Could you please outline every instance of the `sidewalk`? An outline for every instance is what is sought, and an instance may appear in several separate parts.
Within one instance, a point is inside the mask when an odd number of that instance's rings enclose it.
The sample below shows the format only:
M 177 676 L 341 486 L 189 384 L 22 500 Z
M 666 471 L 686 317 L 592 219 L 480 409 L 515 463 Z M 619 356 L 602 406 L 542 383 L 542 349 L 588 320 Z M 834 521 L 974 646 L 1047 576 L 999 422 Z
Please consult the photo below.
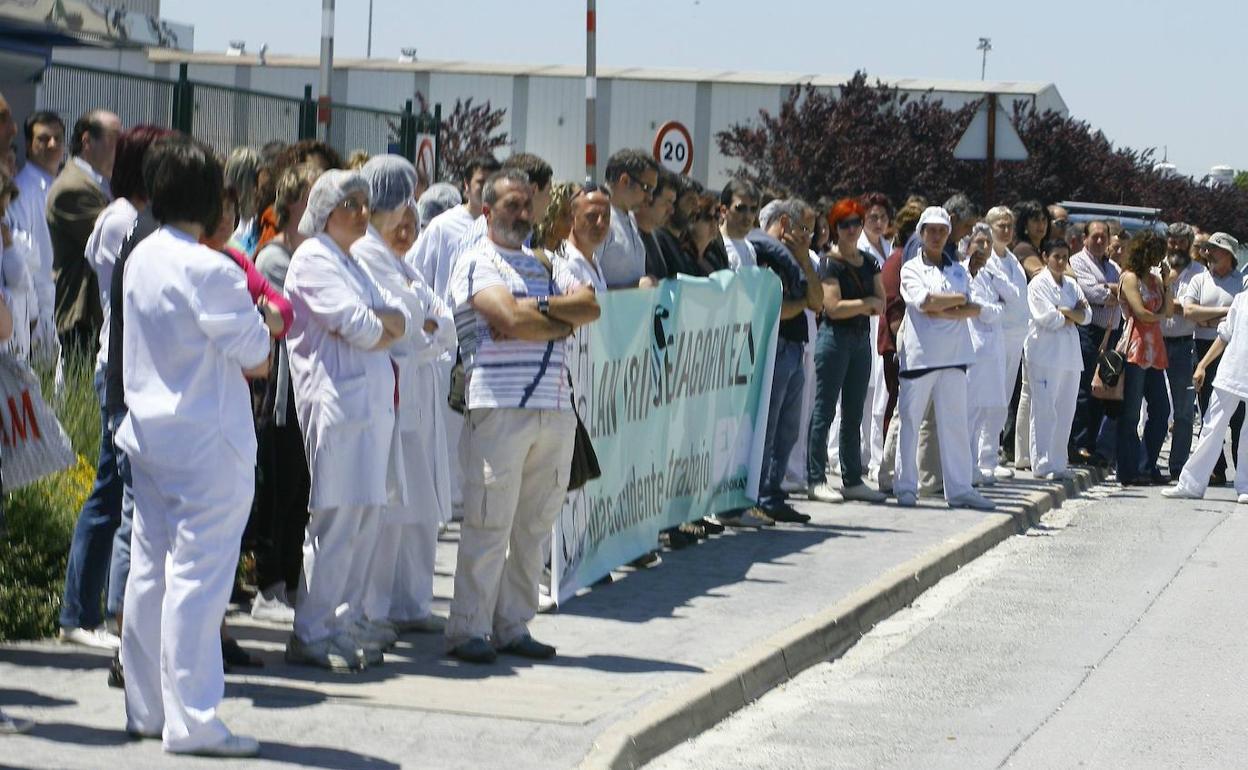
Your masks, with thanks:
M 658 569 L 617 573 L 617 581 L 579 596 L 554 614 L 540 615 L 531 628 L 535 636 L 560 648 L 554 661 L 537 663 L 502 656 L 494 666 L 470 666 L 447 659 L 441 637 L 407 636 L 387 658 L 384 666 L 353 676 L 287 666 L 281 656 L 288 629 L 252 623 L 244 614 L 231 615 L 230 625 L 244 646 L 264 657 L 266 667 L 248 675 L 230 674 L 221 715 L 233 729 L 260 738 L 263 757 L 236 766 L 275 768 L 292 765 L 322 768 L 473 767 L 544 768 L 636 766 L 707 727 L 809 665 L 840 654 L 873 624 L 905 605 L 929 586 L 1030 523 L 1092 480 L 1083 471 L 1079 480 L 1065 484 L 1017 480 L 987 491 L 1002 506 L 993 515 L 946 508 L 942 502 L 924 500 L 919 507 L 795 504 L 815 518 L 806 526 L 781 525 L 761 532 L 730 532 L 678 552 L 666 552 Z M 122 694 L 105 686 L 108 654 L 43 642 L 0 647 L 0 707 L 38 722 L 31 735 L 0 738 L 0 765 L 79 768 L 220 767 L 221 761 L 169 757 L 155 741 L 133 742 L 125 736 Z M 436 589 L 442 613 L 451 589 L 455 531 L 439 547 Z

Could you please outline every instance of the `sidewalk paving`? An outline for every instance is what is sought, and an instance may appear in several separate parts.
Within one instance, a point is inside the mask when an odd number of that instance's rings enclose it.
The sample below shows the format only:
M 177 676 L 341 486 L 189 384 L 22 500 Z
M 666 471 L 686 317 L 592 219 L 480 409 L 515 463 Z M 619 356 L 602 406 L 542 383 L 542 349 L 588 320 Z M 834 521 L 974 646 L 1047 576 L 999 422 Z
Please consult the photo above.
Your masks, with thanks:
M 353 676 L 285 665 L 281 654 L 289 629 L 250 622 L 244 613 L 230 615 L 230 626 L 242 644 L 265 660 L 265 668 L 229 675 L 221 716 L 231 728 L 261 740 L 262 758 L 243 761 L 246 767 L 273 768 L 292 765 L 322 768 L 473 767 L 543 768 L 636 766 L 699 732 L 805 667 L 840 654 L 873 624 L 904 606 L 932 584 L 1005 538 L 1029 527 L 1044 512 L 1093 480 L 1082 470 L 1078 480 L 1062 484 L 1019 479 L 986 492 L 1003 505 L 993 514 L 947 509 L 942 501 L 924 500 L 918 508 L 798 502 L 795 506 L 815 517 L 808 525 L 726 533 L 678 552 L 666 552 L 659 568 L 618 573 L 616 582 L 589 591 L 532 623 L 533 635 L 558 647 L 559 657 L 542 663 L 502 656 L 493 666 L 472 666 L 447 659 L 440 636 L 407 635 L 380 667 Z M 122 693 L 105 685 L 109 654 L 47 642 L 0 646 L 0 708 L 38 722 L 30 735 L 0 738 L 0 765 L 70 768 L 150 768 L 220 766 L 221 760 L 170 757 L 155 741 L 133 742 L 125 736 Z M 455 530 L 439 546 L 436 587 L 439 612 L 445 612 L 454 564 Z

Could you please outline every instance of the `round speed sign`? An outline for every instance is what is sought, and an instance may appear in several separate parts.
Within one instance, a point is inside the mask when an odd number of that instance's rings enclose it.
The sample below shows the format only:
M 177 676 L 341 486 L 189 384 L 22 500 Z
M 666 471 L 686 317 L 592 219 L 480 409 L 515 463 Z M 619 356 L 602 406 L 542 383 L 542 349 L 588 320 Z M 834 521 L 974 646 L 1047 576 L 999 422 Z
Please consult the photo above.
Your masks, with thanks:
M 692 140 L 690 132 L 682 123 L 675 121 L 668 121 L 661 126 L 656 135 L 653 150 L 654 157 L 661 166 L 677 174 L 688 174 L 692 166 Z

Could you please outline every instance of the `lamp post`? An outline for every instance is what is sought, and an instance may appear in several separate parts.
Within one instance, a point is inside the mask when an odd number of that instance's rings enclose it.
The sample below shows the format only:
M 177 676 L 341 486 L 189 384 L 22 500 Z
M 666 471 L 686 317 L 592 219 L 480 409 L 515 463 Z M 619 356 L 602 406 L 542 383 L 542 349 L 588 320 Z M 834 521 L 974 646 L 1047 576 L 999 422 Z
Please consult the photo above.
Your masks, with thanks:
M 586 182 L 596 181 L 596 11 L 596 0 L 587 0 L 586 17 L 587 28 L 586 49 Z
M 366 48 L 366 58 L 371 59 L 373 28 L 373 8 L 374 4 L 373 0 L 369 0 L 368 17 L 367 45 Z
M 991 38 L 987 37 L 980 37 L 978 42 L 977 49 L 982 52 L 981 73 L 981 80 L 985 80 L 986 70 L 986 61 L 987 55 L 992 49 Z

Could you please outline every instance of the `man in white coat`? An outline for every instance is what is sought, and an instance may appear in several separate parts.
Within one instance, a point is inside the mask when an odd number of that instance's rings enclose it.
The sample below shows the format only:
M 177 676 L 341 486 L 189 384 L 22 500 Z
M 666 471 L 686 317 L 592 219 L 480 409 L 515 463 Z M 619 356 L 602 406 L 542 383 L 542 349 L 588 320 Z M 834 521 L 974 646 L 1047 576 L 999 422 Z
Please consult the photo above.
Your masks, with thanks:
M 566 496 L 576 421 L 571 407 L 565 341 L 575 328 L 597 319 L 599 311 L 593 287 L 579 285 L 561 262 L 542 260 L 523 245 L 531 230 L 533 189 L 525 172 L 508 168 L 489 177 L 482 195 L 489 236 L 456 261 L 452 282 L 455 318 L 467 375 L 467 411 L 461 449 L 464 477 L 464 509 L 451 610 L 446 632 L 449 654 L 469 663 L 493 663 L 498 651 L 531 658 L 550 658 L 556 648 L 533 639 L 526 626 L 537 612 L 545 543 Z
M 394 631 L 366 621 L 363 608 L 370 565 L 380 537 L 381 513 L 386 506 L 402 504 L 405 498 L 401 445 L 395 441 L 395 411 L 398 395 L 394 366 L 387 349 L 407 334 L 412 318 L 401 300 L 373 282 L 350 252 L 350 246 L 367 232 L 370 188 L 358 173 L 328 170 L 313 185 L 299 229 L 307 238 L 293 254 L 284 287 L 296 315 L 286 342 L 297 413 L 303 431 L 311 483 L 302 575 L 292 633 L 286 649 L 287 661 L 337 670 L 355 670 L 382 662 L 381 650 L 394 642 Z
M 446 619 L 432 613 L 433 577 L 439 526 L 450 513 L 449 465 L 443 416 L 445 401 L 439 402 L 437 357 L 455 350 L 456 340 L 453 317 L 445 304 L 428 288 L 420 274 L 402 260 L 414 237 L 416 169 L 402 156 L 384 155 L 371 158 L 360 171 L 370 187 L 371 219 L 366 235 L 351 246 L 351 253 L 373 282 L 403 301 L 418 329 L 390 348 L 398 373 L 399 395 L 397 430 L 401 440 L 408 500 L 405 505 L 389 506 L 383 511 L 382 533 L 371 568 L 363 612 L 370 621 L 388 623 L 397 631 L 442 632 Z
M 245 274 L 228 258 L 196 242 L 214 228 L 222 210 L 222 171 L 211 150 L 185 137 L 173 137 L 154 144 L 146 157 L 152 213 L 163 226 L 134 249 L 124 271 L 124 389 L 128 410 L 115 439 L 131 461 L 134 496 L 131 561 L 121 651 L 125 675 L 127 731 L 141 738 L 162 738 L 166 752 L 249 757 L 259 752 L 255 739 L 233 735 L 216 715 L 225 688 L 219 627 L 234 579 L 237 550 L 252 501 L 257 446 L 245 376 L 267 375 L 270 337 L 247 291 Z
M 941 207 L 928 207 L 921 216 L 916 232 L 920 240 L 920 252 L 901 267 L 901 295 L 907 305 L 899 339 L 899 393 L 898 416 L 900 423 L 897 469 L 894 487 L 899 504 L 912 507 L 918 502 L 918 436 L 920 424 L 930 404 L 940 415 L 937 428 L 944 493 L 949 506 L 991 510 L 996 506 L 972 488 L 967 413 L 967 367 L 975 360 L 967 319 L 978 316 L 980 308 L 970 300 L 970 279 L 964 267 L 943 252 L 952 230 L 948 213 Z
M 34 306 L 36 322 L 33 332 L 33 351 L 39 354 L 40 360 L 53 361 L 58 355 L 54 316 L 55 286 L 52 275 L 53 252 L 46 216 L 47 193 L 59 172 L 65 155 L 65 125 L 55 112 L 39 111 L 30 115 L 25 122 L 26 156 L 27 161 L 15 179 L 20 194 L 10 210 L 15 237 L 26 241 L 32 260 L 31 269 L 35 292 Z

